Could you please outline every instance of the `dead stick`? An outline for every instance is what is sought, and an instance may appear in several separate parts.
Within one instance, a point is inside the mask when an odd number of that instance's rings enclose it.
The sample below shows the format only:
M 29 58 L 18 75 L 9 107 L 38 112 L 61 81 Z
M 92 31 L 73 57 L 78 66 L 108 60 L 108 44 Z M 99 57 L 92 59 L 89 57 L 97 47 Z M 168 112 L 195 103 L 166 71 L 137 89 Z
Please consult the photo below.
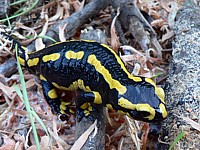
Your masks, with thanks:
M 65 25 L 66 23 L 65 31 L 64 29 L 65 33 L 66 39 L 68 39 L 74 35 L 77 30 L 80 26 L 91 18 L 96 15 L 108 5 L 108 1 L 106 0 L 93 0 L 93 1 L 89 3 L 81 10 L 72 14 L 71 16 L 63 20 L 58 21 L 53 25 L 51 26 L 46 35 L 55 39 L 59 39 L 58 38 L 59 27 Z M 35 48 L 35 42 L 34 42 L 27 47 L 30 50 L 34 50 Z M 44 42 L 49 42 L 49 40 L 48 39 L 44 39 Z

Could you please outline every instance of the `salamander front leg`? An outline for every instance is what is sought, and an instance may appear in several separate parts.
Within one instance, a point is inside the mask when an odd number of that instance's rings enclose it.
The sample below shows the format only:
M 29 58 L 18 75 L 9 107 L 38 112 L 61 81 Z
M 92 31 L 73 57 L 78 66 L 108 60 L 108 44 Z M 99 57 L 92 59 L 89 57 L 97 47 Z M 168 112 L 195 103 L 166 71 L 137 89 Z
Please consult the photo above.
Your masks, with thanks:
M 71 106 L 71 102 L 65 102 L 61 100 L 58 96 L 54 87 L 51 83 L 46 80 L 45 79 L 43 76 L 40 76 L 40 77 L 42 84 L 44 96 L 46 99 L 48 103 L 52 109 L 53 113 L 56 114 L 62 114 L 62 118 L 66 118 L 67 120 L 66 116 L 67 118 L 67 113 L 71 113 L 74 114 L 73 109 L 72 111 L 69 107 L 70 104 Z
M 89 119 L 94 120 L 94 116 L 90 113 L 93 112 L 97 112 L 98 114 L 98 110 L 97 107 L 94 108 L 95 105 L 99 105 L 102 104 L 102 100 L 100 94 L 97 92 L 81 92 L 78 96 L 76 100 L 76 104 L 77 114 L 78 122 L 84 117 L 89 117 Z

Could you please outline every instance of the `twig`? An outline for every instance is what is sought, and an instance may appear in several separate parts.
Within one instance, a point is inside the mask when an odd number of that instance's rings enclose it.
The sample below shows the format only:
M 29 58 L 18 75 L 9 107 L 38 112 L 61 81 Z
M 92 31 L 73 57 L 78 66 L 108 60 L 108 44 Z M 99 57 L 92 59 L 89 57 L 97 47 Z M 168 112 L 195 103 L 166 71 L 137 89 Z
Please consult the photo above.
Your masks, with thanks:
M 69 17 L 63 20 L 59 21 L 58 21 L 53 25 L 51 26 L 46 35 L 55 39 L 58 40 L 58 35 L 59 27 L 62 26 L 66 24 L 66 26 L 65 31 L 64 29 L 66 39 L 68 39 L 74 35 L 77 30 L 83 23 L 87 21 L 92 17 L 96 15 L 108 5 L 108 1 L 106 0 L 94 0 L 86 5 L 82 10 L 74 13 Z M 31 50 L 35 49 L 35 45 L 34 47 L 35 42 L 34 42 L 27 47 L 30 51 Z M 49 40 L 48 39 L 44 39 L 44 42 L 49 42 Z

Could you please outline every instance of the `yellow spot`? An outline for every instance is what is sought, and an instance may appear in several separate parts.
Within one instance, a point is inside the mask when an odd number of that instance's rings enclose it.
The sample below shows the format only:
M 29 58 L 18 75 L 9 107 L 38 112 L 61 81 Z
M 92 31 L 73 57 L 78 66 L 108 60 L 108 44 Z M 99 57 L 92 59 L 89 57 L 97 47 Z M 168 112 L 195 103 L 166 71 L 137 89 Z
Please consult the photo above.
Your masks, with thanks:
M 63 104 L 62 103 L 61 101 L 60 110 L 61 110 L 65 111 L 67 107 Z
M 87 102 L 85 103 L 79 107 L 82 109 L 87 109 L 88 107 L 88 103 Z
M 61 105 L 63 105 L 68 106 L 72 104 L 71 102 L 66 102 L 62 100 L 61 101 Z
M 44 76 L 40 74 L 40 80 L 47 81 L 45 77 Z
M 78 59 L 76 60 L 81 59 L 82 59 L 84 55 L 84 51 L 75 52 L 73 51 L 67 51 L 65 55 L 66 58 L 69 59 Z
M 88 61 L 87 59 L 88 63 L 89 63 L 94 66 L 97 71 L 101 74 L 102 74 L 108 84 L 109 84 L 110 88 L 111 89 L 115 88 L 119 93 L 120 94 L 124 94 L 126 91 L 127 90 L 125 86 L 121 85 L 121 83 L 117 80 L 113 79 L 111 75 L 107 69 L 102 65 L 101 66 L 101 62 L 98 60 L 97 59 L 95 55 L 93 54 L 89 56 L 88 57 Z
M 97 92 L 93 92 L 95 96 L 94 100 L 94 104 L 102 104 L 102 100 L 101 95 Z
M 38 64 L 39 60 L 39 58 L 34 58 L 32 59 L 28 59 L 27 63 L 29 67 L 34 66 L 36 66 Z
M 61 111 L 62 115 L 64 111 L 64 114 L 67 114 L 65 112 L 67 108 L 67 106 L 71 105 L 71 102 L 69 102 L 61 101 L 60 109 L 62 112 Z M 74 114 L 74 111 L 69 108 L 69 112 L 73 114 Z
M 19 63 L 23 66 L 25 66 L 25 60 L 18 56 Z
M 76 91 L 78 88 L 78 81 L 74 81 L 68 88 L 67 86 L 67 90 L 70 91 Z
M 66 114 L 64 110 L 60 109 L 61 114 Z
M 78 87 L 86 92 L 92 91 L 91 90 L 89 86 L 85 86 L 84 83 L 84 81 L 80 79 L 78 79 L 77 84 L 78 82 Z
M 58 53 L 54 53 L 52 54 L 46 55 L 42 57 L 43 62 L 51 61 L 55 61 L 59 59 L 60 58 L 60 54 Z
M 166 109 L 165 105 L 161 103 L 159 106 L 159 107 L 161 111 L 163 119 L 164 118 L 166 118 L 168 114 Z
M 165 99 L 165 94 L 163 89 L 160 87 L 156 87 L 155 90 L 156 95 L 160 98 L 160 99 L 165 105 L 164 97 Z
M 123 70 L 128 76 L 128 78 L 134 80 L 136 82 L 140 82 L 143 80 L 139 77 L 136 77 L 131 75 L 127 70 L 124 65 L 124 64 L 120 58 L 115 52 L 114 50 L 109 47 L 109 46 L 105 44 L 101 44 L 101 45 L 109 50 L 111 51 L 109 52 L 112 52 L 117 60 L 117 61 L 120 65 Z
M 92 109 L 92 106 L 89 102 L 88 112 L 89 110 L 91 113 Z
M 84 110 L 84 112 L 85 116 L 89 116 L 90 114 L 91 113 L 87 110 Z
M 122 97 L 118 100 L 118 105 L 122 107 L 127 109 L 134 110 L 136 109 L 136 104 L 133 104 L 128 100 Z
M 66 106 L 68 106 L 72 104 L 73 103 L 69 102 L 62 101 L 62 103 Z
M 57 90 L 53 89 L 48 92 L 48 96 L 52 99 L 54 99 L 58 97 L 56 93 L 56 91 Z
M 106 104 L 106 106 L 109 110 L 113 110 L 113 108 L 111 104 Z
M 148 118 L 148 120 L 153 120 L 155 117 L 155 109 L 153 108 L 148 104 L 136 104 L 136 110 L 139 111 L 149 112 L 151 114 L 148 116 L 144 118 Z
M 71 114 L 75 114 L 75 112 L 71 109 L 69 109 L 69 111 Z

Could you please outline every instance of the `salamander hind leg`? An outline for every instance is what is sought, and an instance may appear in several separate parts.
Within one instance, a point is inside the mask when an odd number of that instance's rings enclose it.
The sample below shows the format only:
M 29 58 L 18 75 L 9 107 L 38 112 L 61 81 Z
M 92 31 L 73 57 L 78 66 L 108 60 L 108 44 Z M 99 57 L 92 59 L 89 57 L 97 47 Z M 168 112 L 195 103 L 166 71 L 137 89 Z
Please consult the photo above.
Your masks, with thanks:
M 69 113 L 74 114 L 73 110 L 70 109 L 69 105 L 71 105 L 71 102 L 65 102 L 58 96 L 54 87 L 51 83 L 45 80 L 43 76 L 43 79 L 40 75 L 40 77 L 42 84 L 44 96 L 46 98 L 47 102 L 50 106 L 54 114 L 59 114 L 63 115 L 61 116 L 65 121 L 68 117 L 68 115 Z
M 97 92 L 81 92 L 78 96 L 76 100 L 76 103 L 77 117 L 79 123 L 83 117 L 87 117 L 91 120 L 92 120 L 93 122 L 94 118 L 95 113 L 98 113 L 98 108 L 94 106 L 96 105 L 100 105 L 102 104 L 102 100 L 100 94 Z M 92 112 L 94 113 L 91 113 Z

